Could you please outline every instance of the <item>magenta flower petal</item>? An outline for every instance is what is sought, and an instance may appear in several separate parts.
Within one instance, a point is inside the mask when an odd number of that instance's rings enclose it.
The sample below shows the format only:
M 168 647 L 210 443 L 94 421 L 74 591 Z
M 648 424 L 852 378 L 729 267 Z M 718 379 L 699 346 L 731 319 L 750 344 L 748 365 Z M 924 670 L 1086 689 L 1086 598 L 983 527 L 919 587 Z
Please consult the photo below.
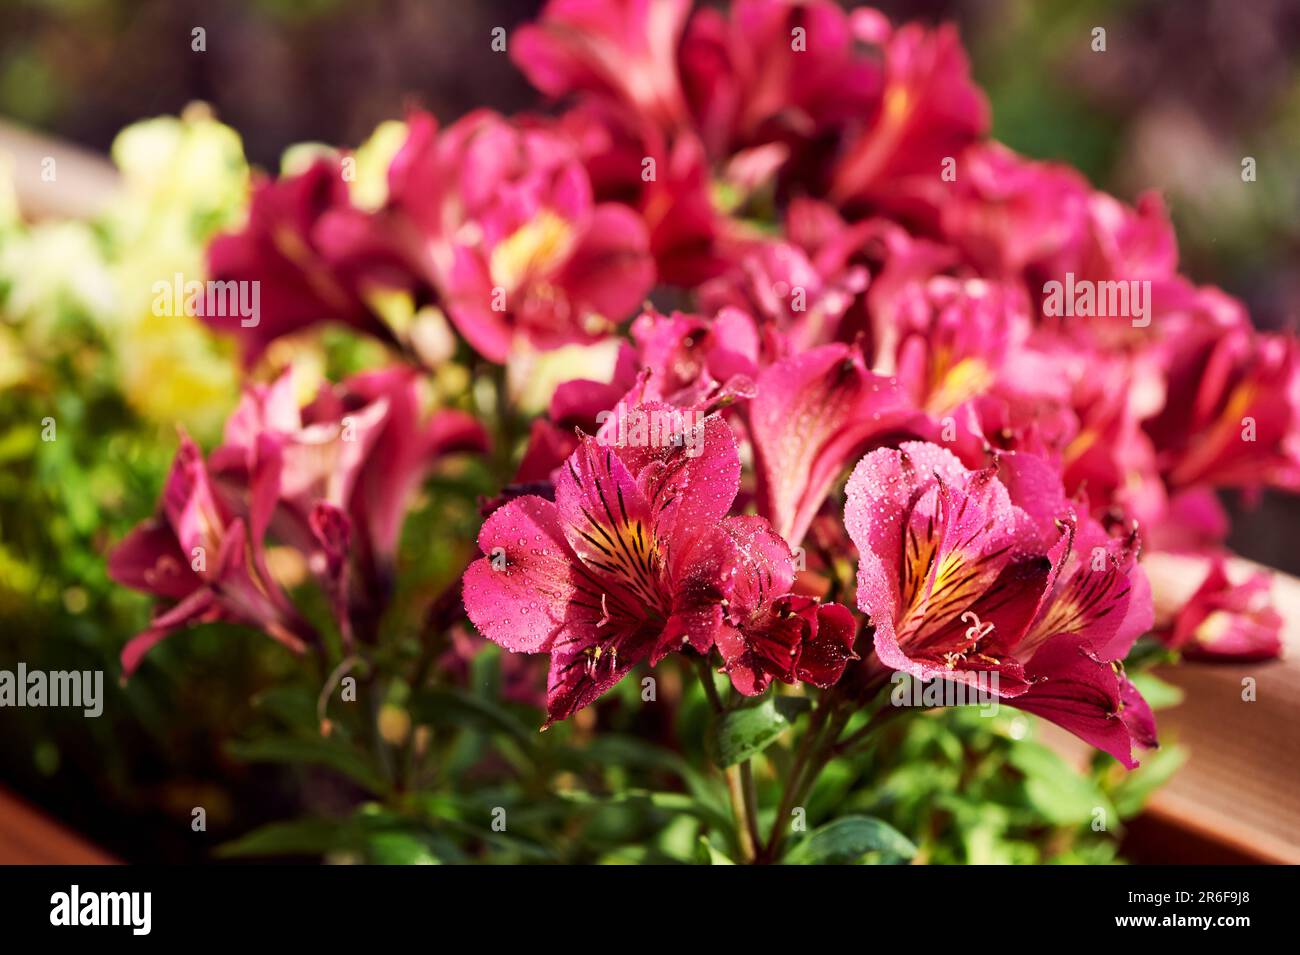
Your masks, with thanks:
M 437 290 L 445 311 L 464 339 L 489 361 L 504 362 L 518 342 L 542 349 L 602 339 L 640 304 L 656 278 L 645 224 L 630 208 L 614 203 L 597 203 L 575 142 L 556 127 L 530 122 L 513 122 L 488 110 L 478 110 L 438 133 L 431 118 L 412 117 L 409 138 L 390 167 L 391 216 L 396 234 L 425 280 Z
M 685 120 L 685 108 L 677 77 L 676 52 L 690 8 L 690 0 L 611 0 L 605 3 L 588 0 L 549 0 L 538 23 L 524 26 L 511 39 L 511 58 L 539 90 L 553 98 L 579 92 L 601 96 L 630 109 L 652 123 L 669 129 Z
M 190 556 L 181 550 L 174 532 L 166 522 L 152 518 L 137 526 L 109 553 L 108 574 L 115 581 L 130 588 L 174 600 L 181 600 L 203 584 L 201 580 L 192 570 Z
M 617 414 L 605 420 L 597 439 L 600 444 L 614 448 L 631 473 L 637 473 L 641 491 L 657 510 L 660 533 L 674 537 L 676 529 L 707 528 L 719 522 L 729 511 L 740 488 L 741 467 L 735 438 L 728 423 L 717 413 L 702 417 L 695 409 L 682 409 L 657 402 L 647 402 L 624 410 L 623 428 L 631 438 L 639 424 L 648 435 L 660 435 L 655 441 L 627 440 L 620 433 L 620 422 Z M 673 436 L 673 440 L 664 440 L 665 433 Z
M 944 156 L 955 156 L 984 135 L 990 122 L 987 100 L 971 81 L 968 62 L 955 29 L 949 24 L 932 31 L 912 23 L 893 33 L 884 46 L 885 86 L 877 116 L 857 138 L 849 143 L 833 174 L 831 194 L 839 202 L 870 198 L 879 201 L 891 199 L 890 188 L 910 176 L 934 178 Z
M 558 637 L 552 650 L 547 690 L 547 719 L 543 729 L 555 722 L 565 719 L 578 710 L 590 704 L 614 686 L 634 667 L 650 654 L 653 644 L 653 635 L 643 630 L 631 631 L 612 644 L 588 639 L 577 630 L 568 630 Z
M 1131 747 L 1155 740 L 1149 708 L 1123 676 L 1119 661 L 1152 620 L 1150 589 L 1136 562 L 1136 538 L 1113 539 L 1093 520 L 1072 510 L 1046 463 L 1021 454 L 999 455 L 996 468 L 968 472 L 952 454 L 934 445 L 906 442 L 900 450 L 880 449 L 864 457 L 849 481 L 844 523 L 860 554 L 858 601 L 875 627 L 875 648 L 882 664 L 924 679 L 939 677 L 980 686 L 987 671 L 998 679 L 990 688 L 1016 705 L 1049 718 L 1132 766 Z
M 991 470 L 968 473 L 950 453 L 933 445 L 905 443 L 900 451 L 882 449 L 865 457 L 849 480 L 846 526 L 860 553 L 858 601 L 876 627 L 875 646 L 882 663 L 925 679 L 940 676 L 972 682 L 981 670 L 999 670 L 1004 695 L 1023 692 L 1023 669 L 1016 653 L 1018 642 L 1035 616 L 1056 569 L 1029 516 L 1014 506 Z M 885 546 L 873 552 L 875 541 Z
M 1223 555 L 1217 555 L 1209 561 L 1208 573 L 1188 602 L 1178 612 L 1164 637 L 1167 645 L 1179 650 L 1188 659 L 1243 662 L 1273 659 L 1280 655 L 1282 648 L 1281 632 L 1284 620 L 1270 602 L 1270 575 L 1263 571 L 1252 574 L 1240 583 L 1234 583 L 1228 576 Z
M 241 341 L 245 365 L 253 365 L 272 340 L 324 321 L 342 322 L 392 343 L 393 334 L 365 303 L 363 292 L 368 284 L 409 285 L 414 280 L 397 249 L 384 249 L 387 240 L 378 229 L 363 229 L 344 247 L 325 240 L 320 231 L 328 227 L 331 212 L 363 215 L 351 207 L 339 160 L 320 158 L 301 174 L 255 185 L 247 223 L 242 231 L 217 236 L 208 249 L 209 277 L 218 282 L 258 283 L 258 315 L 201 314 L 201 318 L 214 329 L 235 335 Z
M 635 311 L 642 303 L 655 280 L 654 262 L 649 255 L 648 241 L 642 220 L 626 206 L 611 203 L 595 206 L 583 238 L 576 244 L 571 257 L 561 270 L 557 280 L 574 300 L 582 303 L 594 314 L 612 323 Z
M 840 605 L 820 605 L 814 598 L 789 593 L 795 579 L 795 564 L 788 546 L 763 517 L 730 517 L 720 526 L 737 550 L 733 584 L 726 605 L 726 623 L 717 633 L 716 644 L 724 662 L 724 669 L 739 692 L 752 696 L 763 692 L 774 678 L 790 684 L 800 680 L 825 688 L 837 682 L 852 654 L 856 626 L 851 614 Z
M 794 674 L 798 679 L 821 688 L 827 688 L 838 682 L 849 662 L 857 657 L 853 649 L 857 630 L 856 621 L 849 609 L 838 604 L 818 605 L 811 636 L 804 640 Z
M 1116 665 L 1098 658 L 1077 640 L 1067 638 L 1048 642 L 1037 652 L 1026 669 L 1034 684 L 1026 694 L 1009 701 L 1013 705 L 1056 723 L 1097 748 L 1113 756 L 1129 769 L 1136 768 L 1135 747 L 1150 747 L 1156 744 L 1155 721 L 1148 705 Z
M 468 615 L 480 632 L 506 649 L 524 653 L 548 652 L 570 613 L 570 604 L 578 595 L 574 577 L 575 556 L 568 544 L 556 505 L 539 497 L 528 496 L 516 499 L 492 514 L 483 525 L 478 541 L 485 556 L 471 564 L 464 577 L 463 597 Z
M 913 416 L 893 383 L 866 370 L 859 349 L 845 345 L 828 345 L 772 364 L 759 376 L 756 398 L 750 403 L 749 418 L 758 471 L 760 509 L 788 542 L 798 545 L 838 475 L 869 442 L 900 427 Z
M 491 513 L 478 542 L 485 555 L 464 576 L 464 601 L 471 618 L 487 637 L 511 650 L 552 654 L 547 723 L 564 718 L 597 698 L 635 665 L 648 658 L 653 663 L 688 644 L 707 653 L 720 630 L 742 559 L 741 547 L 721 521 L 737 493 L 740 469 L 734 438 L 722 418 L 712 415 L 697 424 L 688 439 L 683 431 L 661 430 L 655 442 L 623 441 L 608 421 L 598 437 L 581 434 L 577 448 L 555 473 L 555 503 L 531 495 L 507 500 Z M 663 404 L 629 408 L 631 413 L 671 412 L 680 423 L 682 410 Z

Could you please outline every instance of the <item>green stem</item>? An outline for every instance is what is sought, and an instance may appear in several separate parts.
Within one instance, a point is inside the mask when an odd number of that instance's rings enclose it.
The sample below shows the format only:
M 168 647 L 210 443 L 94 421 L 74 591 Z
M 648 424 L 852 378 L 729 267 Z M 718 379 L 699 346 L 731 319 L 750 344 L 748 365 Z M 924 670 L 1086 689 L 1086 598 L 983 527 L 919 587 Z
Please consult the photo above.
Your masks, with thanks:
M 758 825 L 758 808 L 757 793 L 753 774 L 751 761 L 747 759 L 740 764 L 740 773 L 748 835 L 752 848 L 750 855 L 751 859 L 756 858 L 759 850 L 762 846 L 762 840 Z
M 754 800 L 752 773 L 749 760 L 744 760 L 742 763 L 728 767 L 725 772 L 732 809 L 735 819 L 737 840 L 742 861 L 748 864 L 756 861 L 758 844 L 756 819 L 751 810 Z
M 701 658 L 698 663 L 698 671 L 700 680 L 706 695 L 715 714 L 719 716 L 725 712 L 725 707 L 717 690 L 708 658 Z
M 865 724 L 849 736 L 833 745 L 832 752 L 834 756 L 843 755 L 865 740 L 883 725 L 904 712 L 905 707 L 886 706 L 874 713 Z
M 756 860 L 761 841 L 757 823 L 757 799 L 751 764 L 747 758 L 740 763 L 726 768 L 725 774 L 736 831 L 737 842 L 742 860 L 748 864 Z M 707 658 L 701 658 L 698 663 L 698 675 L 713 712 L 715 727 L 726 711 L 715 684 L 711 667 Z
M 796 804 L 796 792 L 808 761 L 811 756 L 829 712 L 826 701 L 822 699 L 810 717 L 808 729 L 801 741 L 788 775 L 782 796 L 763 855 L 764 861 L 773 862 L 788 823 L 788 816 Z

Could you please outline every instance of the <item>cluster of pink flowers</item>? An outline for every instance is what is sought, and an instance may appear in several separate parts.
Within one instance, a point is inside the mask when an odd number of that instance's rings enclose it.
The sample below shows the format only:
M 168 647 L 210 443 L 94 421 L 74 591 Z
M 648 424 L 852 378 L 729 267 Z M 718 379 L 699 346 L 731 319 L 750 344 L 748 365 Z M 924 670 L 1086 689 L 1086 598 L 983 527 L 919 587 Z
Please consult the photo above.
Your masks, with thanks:
M 1129 765 L 1156 737 L 1151 713 L 1120 665 L 1137 637 L 1153 631 L 1190 655 L 1262 658 L 1277 654 L 1279 622 L 1256 579 L 1235 585 L 1222 570 L 1226 519 L 1215 489 L 1300 488 L 1300 374 L 1294 337 L 1255 332 L 1240 302 L 1179 275 L 1174 235 L 1159 197 L 1145 194 L 1133 207 L 1096 190 L 1067 166 L 1027 159 L 988 138 L 989 110 L 952 28 L 894 27 L 876 11 L 819 0 L 733 0 L 728 11 L 692 8 L 687 0 L 551 0 L 540 20 L 510 37 L 510 57 L 558 110 L 513 118 L 478 111 L 442 129 L 430 115 L 412 114 L 379 210 L 353 206 L 336 158 L 256 188 L 247 227 L 212 244 L 213 277 L 262 283 L 263 322 L 248 330 L 213 316 L 211 325 L 240 336 L 250 367 L 272 339 L 324 321 L 345 323 L 410 351 L 373 306 L 375 291 L 398 288 L 439 309 L 482 361 L 626 334 L 612 380 L 566 382 L 534 426 L 518 472 L 491 505 L 463 588 L 466 613 L 483 635 L 513 652 L 550 655 L 548 723 L 591 704 L 636 666 L 678 653 L 716 658 L 740 694 L 762 694 L 772 682 L 872 686 L 890 671 L 970 683 L 989 677 L 1004 701 L 1056 722 Z M 453 411 L 422 423 L 412 391 L 419 371 L 391 370 L 356 379 L 300 411 L 285 383 L 252 389 L 208 463 L 185 441 L 157 520 L 139 529 L 113 558 L 116 578 L 175 602 L 127 651 L 127 669 L 166 631 L 216 617 L 255 624 L 292 646 L 312 638 L 265 568 L 261 541 L 268 532 L 302 550 L 334 602 L 344 632 L 372 633 L 398 528 L 412 488 L 440 453 L 482 446 L 483 430 Z M 1191 605 L 1159 621 L 1139 556 L 1164 549 L 1199 556 L 1206 576 Z M 830 601 L 839 563 L 857 561 L 855 609 Z M 364 436 L 344 445 L 334 435 L 348 413 Z M 193 548 L 208 548 L 207 570 L 189 571 Z
M 336 387 L 324 387 L 309 405 L 299 408 L 291 369 L 267 386 L 251 386 L 226 424 L 223 443 L 205 459 L 195 444 L 182 432 L 180 449 L 165 484 L 158 514 L 137 527 L 110 555 L 109 574 L 120 583 L 155 595 L 168 604 L 145 631 L 127 644 L 122 655 L 123 673 L 131 675 L 149 649 L 175 631 L 202 622 L 227 621 L 259 628 L 296 651 L 321 644 L 321 635 L 295 608 L 267 560 L 268 539 L 297 553 L 328 596 L 343 640 L 373 642 L 394 582 L 394 558 L 402 521 L 421 482 L 441 457 L 457 452 L 486 450 L 487 434 L 474 418 L 453 409 L 423 415 L 420 377 L 410 369 L 398 367 L 359 375 Z

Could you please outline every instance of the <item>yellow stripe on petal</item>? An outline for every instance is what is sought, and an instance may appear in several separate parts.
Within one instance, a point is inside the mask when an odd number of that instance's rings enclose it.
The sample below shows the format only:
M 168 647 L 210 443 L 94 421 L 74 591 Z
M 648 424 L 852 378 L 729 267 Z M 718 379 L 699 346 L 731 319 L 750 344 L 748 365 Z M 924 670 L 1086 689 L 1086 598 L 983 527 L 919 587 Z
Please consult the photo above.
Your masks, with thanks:
M 987 363 L 977 358 L 964 358 L 951 368 L 936 377 L 936 382 L 926 402 L 926 410 L 933 414 L 942 414 L 985 391 L 993 383 L 995 375 Z
M 548 274 L 566 259 L 574 243 L 574 233 L 568 222 L 554 213 L 544 210 L 531 221 L 517 230 L 493 248 L 490 259 L 490 274 L 495 285 L 510 290 L 520 287 L 529 276 Z

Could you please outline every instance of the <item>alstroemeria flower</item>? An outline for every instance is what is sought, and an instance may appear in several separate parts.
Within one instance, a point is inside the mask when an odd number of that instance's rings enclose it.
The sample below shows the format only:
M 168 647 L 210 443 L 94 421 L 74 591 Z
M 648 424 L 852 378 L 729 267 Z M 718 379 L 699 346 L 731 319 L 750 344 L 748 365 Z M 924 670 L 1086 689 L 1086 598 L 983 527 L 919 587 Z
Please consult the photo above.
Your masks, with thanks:
M 633 324 L 631 333 L 636 346 L 635 358 L 641 367 L 650 370 L 642 394 L 645 400 L 658 400 L 680 406 L 694 406 L 725 393 L 750 394 L 759 367 L 761 346 L 760 333 L 752 318 L 738 309 L 724 308 L 713 319 L 677 312 L 667 316 L 654 312 L 643 313 Z
M 470 618 L 486 637 L 514 652 L 551 654 L 547 725 L 593 702 L 642 660 L 657 663 L 665 654 L 688 646 L 705 654 L 717 643 L 734 684 L 745 693 L 759 693 L 772 676 L 827 686 L 837 680 L 852 653 L 853 621 L 845 607 L 825 606 L 789 592 L 794 576 L 790 550 L 761 517 L 726 517 L 739 488 L 740 460 L 730 427 L 715 413 L 693 424 L 680 409 L 655 402 L 628 409 L 651 426 L 644 433 L 608 420 L 597 437 L 585 436 L 556 479 L 555 501 L 527 495 L 508 502 L 488 516 L 478 541 L 485 556 L 469 567 L 464 580 L 464 602 Z M 655 433 L 656 421 L 664 440 L 647 443 L 629 436 Z
M 631 108 L 635 115 L 666 131 L 685 123 L 687 117 L 676 65 L 677 50 L 691 5 L 690 0 L 549 0 L 538 21 L 520 28 L 510 40 L 511 57 L 537 89 L 555 98 L 582 92 Z
M 867 270 L 861 266 L 847 265 L 824 276 L 817 265 L 801 247 L 787 241 L 764 241 L 749 248 L 740 263 L 728 274 L 703 285 L 699 293 L 702 306 L 707 309 L 739 308 L 769 321 L 781 330 L 790 349 L 803 350 L 834 341 L 840 335 L 842 318 L 868 285 Z
M 1199 333 L 1192 329 L 1169 342 L 1168 389 L 1164 409 L 1144 425 L 1156 444 L 1161 468 L 1171 486 L 1182 488 L 1200 483 L 1251 488 L 1264 484 L 1291 489 L 1300 488 L 1300 351 L 1292 335 L 1261 334 L 1242 328 L 1222 333 Z
M 948 24 L 933 31 L 910 23 L 883 40 L 884 86 L 876 112 L 858 135 L 850 139 L 832 174 L 830 195 L 838 204 L 867 202 L 889 205 L 909 180 L 920 180 L 927 191 L 940 174 L 943 158 L 958 156 L 964 148 L 984 136 L 989 126 L 989 108 L 983 95 L 971 81 L 968 62 L 955 28 Z M 878 19 L 871 19 L 871 41 L 880 42 Z
M 1151 550 L 1167 552 L 1197 552 L 1219 548 L 1229 535 L 1230 519 L 1222 501 L 1210 486 L 1200 485 L 1194 487 L 1180 490 L 1170 495 L 1158 520 L 1148 529 L 1144 528 L 1144 535 Z
M 942 235 L 961 250 L 984 276 L 1026 280 L 1030 289 L 1039 288 L 1060 263 L 1080 250 L 1088 227 L 1091 190 L 1085 178 L 1066 165 L 1028 160 L 999 143 L 980 143 L 967 149 L 958 159 L 961 172 L 953 188 L 936 189 L 934 214 Z
M 1187 658 L 1215 662 L 1246 662 L 1275 659 L 1281 652 L 1283 619 L 1270 601 L 1271 580 L 1267 572 L 1259 571 L 1236 583 L 1228 576 L 1226 562 L 1220 553 L 1207 561 L 1207 573 L 1196 590 L 1160 635 L 1164 642 Z
M 108 574 L 118 583 L 154 595 L 170 605 L 154 617 L 149 628 L 129 641 L 120 655 L 125 676 L 131 675 L 151 648 L 176 630 L 202 623 L 226 621 L 262 630 L 297 653 L 319 639 L 308 623 L 298 614 L 267 569 L 262 546 L 269 514 L 265 508 L 255 508 L 247 521 L 239 517 L 217 491 L 198 447 L 182 432 L 180 447 L 165 485 L 158 515 L 135 528 L 109 555 Z M 255 485 L 265 478 L 260 474 L 254 476 Z
M 1157 332 L 1164 331 L 1166 300 L 1182 281 L 1176 277 L 1177 249 L 1172 227 L 1162 200 L 1156 193 L 1144 193 L 1133 208 L 1106 194 L 1093 191 L 1087 199 L 1085 223 L 1076 243 L 1065 247 L 1051 260 L 1043 264 L 1038 277 L 1044 283 L 1032 286 L 1030 292 L 1042 298 L 1044 322 L 1073 337 L 1112 351 L 1144 346 L 1151 342 L 1153 322 Z M 1096 290 L 1095 315 L 1070 317 L 1047 307 L 1048 282 L 1070 294 L 1071 289 Z M 1102 290 L 1109 287 L 1131 292 L 1127 308 L 1122 300 L 1102 308 Z
M 727 604 L 725 620 L 715 640 L 724 661 L 724 670 L 738 691 L 750 697 L 764 692 L 774 677 L 786 683 L 805 682 L 825 689 L 837 683 L 850 659 L 857 659 L 853 651 L 856 623 L 848 609 L 837 604 L 821 604 L 813 598 L 793 593 L 796 567 L 789 547 L 765 519 L 757 517 L 731 517 L 722 524 L 736 545 L 742 558 Z
M 857 346 L 831 344 L 783 359 L 767 367 L 759 376 L 755 397 L 748 406 L 748 421 L 755 452 L 760 510 L 791 545 L 797 546 L 838 476 L 872 439 L 904 428 L 917 414 L 904 398 L 893 380 L 870 373 Z
M 777 143 L 785 146 L 796 169 L 805 165 L 804 151 L 813 152 L 820 139 L 870 111 L 881 94 L 881 71 L 878 62 L 857 52 L 849 16 L 839 5 L 825 0 L 733 0 L 728 14 L 705 7 L 697 11 L 687 26 L 680 53 L 682 80 L 696 123 L 713 156 L 720 157 L 765 144 Z
M 410 135 L 390 167 L 391 206 L 415 227 L 415 257 L 438 290 L 449 317 L 468 342 L 489 360 L 503 362 L 518 338 L 540 349 L 603 337 L 640 304 L 655 279 L 644 223 L 632 210 L 618 203 L 597 203 L 573 142 L 560 131 L 514 124 L 489 111 L 477 111 L 438 133 L 433 118 L 419 113 L 409 119 Z
M 947 415 L 959 405 L 992 389 L 1004 366 L 1015 363 L 1030 332 L 1027 304 L 1018 288 L 980 280 L 936 276 L 926 281 L 905 283 L 894 291 L 891 308 L 895 325 L 877 353 L 876 370 L 893 374 L 912 403 L 937 419 Z
M 1173 277 L 1177 266 L 1178 252 L 1173 227 L 1163 200 L 1157 192 L 1149 191 L 1139 196 L 1132 207 L 1105 193 L 1093 192 L 1088 203 L 1089 227 L 1078 263 L 1064 263 L 1085 277 L 1098 281 L 1143 279 L 1157 281 Z
M 715 200 L 715 189 L 734 189 L 732 172 L 725 168 L 718 184 L 704 146 L 692 131 L 682 130 L 669 134 L 607 103 L 586 99 L 559 117 L 557 126 L 575 143 L 597 200 L 624 203 L 638 212 L 649 235 L 649 247 L 661 282 L 689 288 L 721 273 L 732 263 L 729 242 L 736 228 Z
M 666 316 L 654 311 L 644 312 L 631 326 L 632 343 L 623 342 L 610 382 L 576 379 L 562 383 L 555 389 L 546 417 L 534 420 L 525 454 L 515 478 L 516 483 L 545 482 L 577 446 L 574 429 L 593 432 L 622 404 L 626 407 L 648 402 L 661 402 L 698 411 L 752 396 L 761 350 L 760 330 L 749 316 L 735 309 L 724 309 L 711 319 L 679 312 Z
M 1129 356 L 1089 351 L 1054 354 L 1052 364 L 1059 379 L 1070 384 L 1069 408 L 1077 420 L 1077 429 L 1061 452 L 1061 474 L 1067 493 L 1085 491 L 1097 514 L 1107 511 L 1120 513 L 1145 528 L 1159 520 L 1167 506 L 1167 493 L 1158 470 L 1155 450 L 1141 423 L 1163 399 L 1161 375 L 1145 355 Z
M 258 486 L 249 475 L 267 474 L 269 495 L 253 493 L 249 509 L 264 514 L 278 540 L 300 549 L 340 605 L 350 609 L 340 620 L 347 634 L 362 615 L 373 624 L 391 586 L 392 565 L 402 524 L 418 485 L 442 457 L 460 451 L 486 451 L 487 437 L 481 425 L 463 412 L 447 409 L 424 415 L 420 377 L 408 368 L 393 368 L 356 375 L 340 386 L 325 385 L 312 403 L 299 409 L 290 368 L 271 385 L 251 387 L 227 423 L 223 445 L 212 454 L 212 470 L 218 481 L 235 487 Z M 356 562 L 353 574 L 346 574 L 348 559 Z
M 508 502 L 487 519 L 478 540 L 485 557 L 471 565 L 464 578 L 464 603 L 471 619 L 484 635 L 511 651 L 551 654 L 547 723 L 564 718 L 595 700 L 644 659 L 655 661 L 688 643 L 699 651 L 709 650 L 724 619 L 723 605 L 735 576 L 737 546 L 721 525 L 739 489 L 740 461 L 729 426 L 716 414 L 694 424 L 670 406 L 650 404 L 631 411 L 658 416 L 660 440 L 632 443 L 611 420 L 597 437 L 585 436 L 557 477 L 554 502 L 528 495 Z
M 272 340 L 325 321 L 342 322 L 391 343 L 393 334 L 366 302 L 367 293 L 384 288 L 409 286 L 415 281 L 395 247 L 378 233 L 358 235 L 355 228 L 364 215 L 352 206 L 339 159 L 322 157 L 301 173 L 257 184 L 253 191 L 247 224 L 242 230 L 217 236 L 208 247 L 209 278 L 217 282 L 257 283 L 257 316 L 206 314 L 201 319 L 215 329 L 239 337 L 245 363 L 252 366 Z
M 1154 742 L 1154 725 L 1148 709 L 1117 664 L 1152 620 L 1149 585 L 1136 564 L 1132 542 L 1109 539 L 1097 524 L 1071 511 L 1054 471 L 1047 463 L 1021 455 L 1003 455 L 995 468 L 969 472 L 949 451 L 932 444 L 909 442 L 897 449 L 879 449 L 864 457 L 849 480 L 844 522 L 859 552 L 858 603 L 874 624 L 876 653 L 884 665 L 922 679 L 944 678 L 983 687 L 1015 705 L 1053 720 L 1132 767 L 1132 747 Z

